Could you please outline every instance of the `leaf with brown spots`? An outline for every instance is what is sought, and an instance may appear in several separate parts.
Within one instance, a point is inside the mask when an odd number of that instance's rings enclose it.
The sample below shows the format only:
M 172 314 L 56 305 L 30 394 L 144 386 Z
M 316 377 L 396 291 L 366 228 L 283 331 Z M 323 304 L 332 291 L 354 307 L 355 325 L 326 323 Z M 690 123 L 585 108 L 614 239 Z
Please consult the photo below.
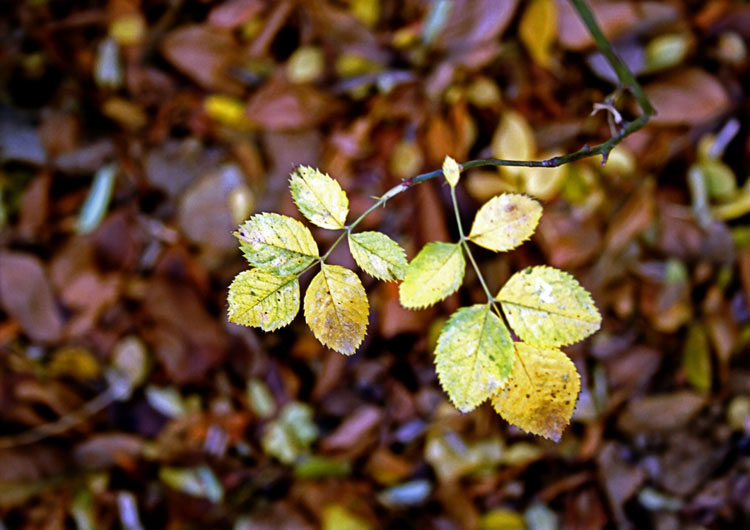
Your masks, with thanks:
M 530 433 L 546 437 L 559 442 L 563 431 L 568 424 L 573 413 L 580 388 L 580 377 L 572 361 L 560 349 L 535 347 L 518 341 L 515 345 L 515 358 L 513 370 L 503 389 L 494 396 L 491 401 L 494 409 L 510 423 Z

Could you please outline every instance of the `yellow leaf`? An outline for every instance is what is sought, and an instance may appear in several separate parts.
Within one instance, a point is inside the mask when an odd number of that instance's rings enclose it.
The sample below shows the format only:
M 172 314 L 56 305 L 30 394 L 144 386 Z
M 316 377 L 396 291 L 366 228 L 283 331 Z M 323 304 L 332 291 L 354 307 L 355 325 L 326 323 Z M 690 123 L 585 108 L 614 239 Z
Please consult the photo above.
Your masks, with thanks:
M 452 315 L 441 332 L 435 352 L 436 369 L 441 385 L 455 406 L 464 413 L 472 410 L 498 391 L 510 375 L 513 364 L 513 343 L 509 332 L 499 317 L 492 312 L 489 304 L 480 304 L 469 307 L 461 308 Z
M 322 530 L 371 530 L 372 526 L 363 519 L 347 510 L 342 506 L 334 504 L 330 504 L 324 508 L 321 526 Z
M 364 338 L 368 321 L 369 305 L 364 288 L 355 273 L 341 266 L 322 264 L 321 270 L 312 280 L 305 295 L 304 302 L 305 318 L 314 335 L 321 343 L 334 350 L 347 355 L 353 354 Z
M 551 57 L 550 53 L 551 47 L 557 36 L 557 8 L 555 0 L 531 0 L 522 17 L 519 28 L 519 36 L 534 61 L 542 67 L 549 68 Z
M 426 307 L 442 300 L 457 290 L 462 282 L 465 270 L 465 262 L 461 248 L 459 244 L 440 242 L 431 242 L 426 245 L 409 264 L 403 281 L 399 287 L 399 296 L 401 305 L 410 309 L 417 309 Z
M 403 278 L 408 266 L 406 259 L 405 251 L 394 241 L 384 234 L 376 231 L 368 231 L 348 235 L 349 248 L 357 264 L 366 272 L 376 278 L 386 281 L 395 281 Z
M 299 273 L 312 263 L 314 259 L 319 256 L 318 247 L 308 228 L 295 219 L 275 213 L 262 213 L 254 216 L 240 226 L 235 235 L 239 240 L 241 249 L 250 264 L 261 269 L 282 276 Z
M 503 114 L 491 142 L 491 148 L 493 156 L 500 159 L 513 160 L 532 160 L 536 153 L 536 145 L 532 130 L 524 116 L 514 110 L 506 110 Z M 523 172 L 524 167 L 516 167 L 504 166 L 499 169 L 505 174 L 514 176 Z
M 542 207 L 537 201 L 526 196 L 518 194 L 503 194 L 493 198 L 482 206 L 477 213 L 468 238 L 476 244 L 493 251 L 498 252 L 510 250 L 520 245 L 532 235 L 542 215 Z
M 535 347 L 518 341 L 515 345 L 516 352 L 513 372 L 502 390 L 492 397 L 493 408 L 508 422 L 528 432 L 546 437 L 555 441 L 559 440 L 573 413 L 580 388 L 580 377 L 574 365 L 567 355 L 558 349 Z
M 460 167 L 456 161 L 452 158 L 450 156 L 446 156 L 443 163 L 442 168 L 443 175 L 452 187 L 456 186 L 459 180 L 460 176 Z
M 314 224 L 323 228 L 332 229 L 340 229 L 345 227 L 346 219 L 348 212 L 348 198 L 336 180 L 314 168 L 306 166 L 299 166 L 292 172 L 290 180 L 290 187 L 293 198 L 298 208 L 303 215 Z
M 300 296 L 298 279 L 295 275 L 280 276 L 258 269 L 252 269 L 238 274 L 230 286 L 228 296 L 228 319 L 232 322 L 247 326 L 259 327 L 265 331 L 271 331 L 289 324 L 295 317 L 299 309 Z
M 589 293 L 569 274 L 558 269 L 545 266 L 537 266 L 524 269 L 514 274 L 501 289 L 496 298 L 501 303 L 507 319 L 515 333 L 524 341 L 537 346 L 562 346 L 579 341 L 598 330 L 601 322 L 601 317 Z

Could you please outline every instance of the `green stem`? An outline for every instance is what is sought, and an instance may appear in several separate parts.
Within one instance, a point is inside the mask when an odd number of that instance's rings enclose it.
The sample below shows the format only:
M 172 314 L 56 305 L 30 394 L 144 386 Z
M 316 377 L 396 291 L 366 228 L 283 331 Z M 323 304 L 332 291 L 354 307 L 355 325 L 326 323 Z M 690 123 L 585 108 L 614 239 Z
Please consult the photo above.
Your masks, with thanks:
M 460 243 L 467 255 L 486 295 L 488 299 L 488 303 L 491 303 L 494 299 L 486 283 L 475 259 L 468 244 L 468 240 L 465 236 L 461 220 L 455 191 L 455 187 L 451 186 L 451 195 L 453 207 L 460 238 Z

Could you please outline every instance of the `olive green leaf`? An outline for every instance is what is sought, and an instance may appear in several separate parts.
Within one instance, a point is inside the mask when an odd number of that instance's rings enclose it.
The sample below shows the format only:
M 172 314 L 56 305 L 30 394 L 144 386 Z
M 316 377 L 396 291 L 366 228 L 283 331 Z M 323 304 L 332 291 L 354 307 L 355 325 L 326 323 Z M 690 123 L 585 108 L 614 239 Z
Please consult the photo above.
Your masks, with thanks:
M 289 324 L 295 317 L 299 309 L 300 298 L 299 283 L 296 275 L 280 276 L 256 268 L 239 273 L 230 286 L 228 297 L 228 317 L 231 322 L 248 326 L 259 327 L 265 331 L 271 331 Z
M 546 437 L 555 441 L 559 440 L 573 413 L 580 388 L 580 378 L 575 366 L 565 353 L 555 348 L 545 348 L 532 346 L 521 342 L 515 342 L 516 353 L 512 374 L 503 387 L 491 400 L 493 407 L 506 421 L 528 432 Z
M 274 213 L 261 213 L 255 215 L 241 225 L 235 235 L 240 242 L 240 247 L 250 264 L 259 268 L 282 276 L 299 273 L 312 263 L 319 255 L 318 247 L 309 229 L 300 222 L 290 217 Z
M 365 272 L 378 279 L 386 281 L 402 280 L 408 266 L 405 252 L 401 246 L 383 233 L 374 231 L 367 231 L 348 235 L 348 240 L 350 251 L 356 262 Z
M 337 181 L 317 169 L 306 166 L 299 166 L 292 172 L 290 180 L 290 188 L 292 196 L 300 212 L 311 222 L 320 227 L 330 229 L 340 229 L 345 227 L 349 202 L 346 194 L 341 188 Z
M 510 250 L 518 246 L 532 235 L 542 215 L 542 207 L 537 201 L 527 196 L 519 194 L 502 194 L 491 199 L 480 208 L 476 215 L 468 238 L 476 244 L 493 251 L 498 252 Z
M 465 270 L 465 262 L 461 247 L 458 243 L 432 242 L 426 245 L 409 264 L 403 281 L 399 287 L 400 304 L 409 309 L 417 309 L 426 307 L 442 300 L 457 290 L 462 282 Z
M 513 365 L 514 349 L 510 334 L 500 318 L 491 311 L 491 306 L 487 304 L 479 304 L 469 307 L 460 308 L 452 315 L 441 331 L 435 352 L 436 369 L 441 385 L 457 408 L 463 412 L 468 412 L 499 391 L 510 375 Z
M 589 293 L 569 274 L 558 269 L 545 266 L 536 266 L 524 269 L 514 274 L 501 289 L 496 298 L 500 302 L 511 327 L 520 338 L 531 345 L 542 346 L 559 346 L 571 344 L 583 339 L 598 330 L 601 322 L 601 317 Z
M 326 346 L 345 355 L 353 354 L 365 336 L 369 313 L 369 303 L 360 280 L 354 272 L 341 266 L 322 264 L 321 270 L 312 280 L 305 295 L 304 302 L 304 312 L 306 321 L 317 339 Z
M 451 186 L 451 187 L 455 187 L 459 181 L 460 175 L 460 167 L 456 161 L 452 158 L 450 156 L 446 156 L 443 163 L 442 168 L 443 175 Z

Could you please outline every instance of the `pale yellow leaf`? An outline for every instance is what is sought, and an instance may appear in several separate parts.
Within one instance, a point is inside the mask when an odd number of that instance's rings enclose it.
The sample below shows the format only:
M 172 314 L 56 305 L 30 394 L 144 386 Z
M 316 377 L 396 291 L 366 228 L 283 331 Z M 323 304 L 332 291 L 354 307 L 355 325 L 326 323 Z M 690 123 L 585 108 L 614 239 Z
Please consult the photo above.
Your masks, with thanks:
M 409 264 L 403 281 L 399 287 L 400 304 L 409 309 L 417 309 L 426 307 L 442 300 L 457 290 L 462 282 L 465 270 L 465 262 L 460 244 L 440 242 L 431 242 L 426 245 Z
M 298 278 L 294 275 L 280 276 L 258 269 L 251 269 L 238 274 L 230 286 L 228 297 L 228 318 L 231 322 L 248 326 L 259 327 L 265 331 L 271 331 L 289 324 L 295 317 L 299 309 L 300 295 Z
M 450 156 L 446 156 L 443 163 L 442 168 L 443 175 L 451 186 L 451 187 L 455 187 L 459 181 L 460 175 L 460 167 L 458 163 L 452 158 Z
M 386 281 L 402 280 L 408 266 L 405 251 L 397 243 L 384 234 L 376 231 L 367 231 L 348 235 L 348 239 L 350 251 L 358 265 L 366 272 L 376 278 Z
M 503 389 L 491 398 L 492 406 L 506 421 L 530 433 L 546 437 L 555 441 L 559 440 L 573 413 L 580 388 L 580 377 L 574 365 L 567 355 L 558 349 L 535 347 L 518 341 L 515 345 L 516 352 L 513 370 Z
M 492 312 L 489 304 L 480 304 L 469 307 L 461 308 L 452 315 L 441 332 L 435 352 L 436 369 L 441 385 L 455 406 L 464 413 L 472 410 L 498 391 L 510 375 L 513 364 L 513 343 L 509 332 L 499 317 Z
M 364 289 L 358 276 L 352 271 L 341 266 L 322 264 L 321 270 L 312 280 L 305 295 L 304 302 L 305 318 L 315 337 L 324 345 L 346 355 L 352 355 L 365 337 L 369 313 L 369 303 Z
M 515 248 L 532 235 L 542 215 L 542 207 L 537 201 L 524 195 L 516 194 L 503 194 L 493 198 L 482 206 L 476 214 L 469 236 L 470 240 L 480 246 L 496 252 L 506 251 Z
M 523 340 L 531 345 L 542 346 L 560 346 L 574 343 L 588 336 L 598 330 L 601 322 L 601 317 L 590 295 L 570 274 L 555 268 L 544 266 L 537 266 L 524 269 L 514 274 L 501 289 L 496 298 L 502 305 L 503 310 L 513 331 Z
M 532 160 L 536 153 L 536 143 L 532 130 L 524 116 L 514 110 L 506 110 L 503 114 L 491 142 L 491 148 L 493 156 L 500 159 L 513 160 Z M 505 174 L 513 176 L 523 172 L 524 167 L 516 167 L 504 166 L 499 169 Z
M 241 249 L 250 264 L 261 269 L 283 276 L 300 272 L 313 262 L 319 255 L 317 244 L 308 228 L 295 219 L 275 213 L 262 213 L 254 216 L 240 226 L 235 235 L 239 240 Z
M 301 213 L 314 224 L 323 228 L 332 229 L 340 229 L 345 227 L 348 210 L 348 198 L 336 180 L 316 169 L 306 166 L 299 166 L 292 173 L 290 177 L 290 189 L 294 200 Z
M 551 54 L 551 48 L 557 37 L 557 11 L 556 0 L 531 0 L 528 4 L 521 19 L 519 27 L 519 36 L 534 61 L 539 65 L 546 68 L 550 66 Z

